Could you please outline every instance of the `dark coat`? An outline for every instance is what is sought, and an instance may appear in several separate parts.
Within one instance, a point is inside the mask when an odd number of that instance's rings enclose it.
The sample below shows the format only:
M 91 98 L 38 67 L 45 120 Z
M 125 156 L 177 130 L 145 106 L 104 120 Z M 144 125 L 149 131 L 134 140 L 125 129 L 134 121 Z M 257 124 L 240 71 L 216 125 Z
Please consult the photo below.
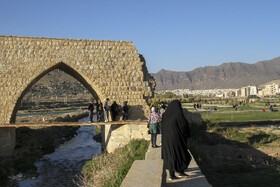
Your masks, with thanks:
M 88 106 L 88 110 L 93 111 L 94 110 L 94 106 L 93 103 L 89 103 Z
M 99 111 L 103 111 L 103 105 L 101 101 L 99 105 L 98 101 L 96 104 L 96 110 Z
M 162 157 L 164 161 L 164 168 L 172 171 L 176 171 L 180 172 L 188 168 L 188 166 L 191 160 L 191 156 L 188 151 L 187 144 L 187 138 L 190 137 L 190 130 L 188 121 L 185 118 L 182 109 L 181 104 L 178 100 L 174 100 L 168 105 L 167 109 L 163 115 L 161 128 L 162 132 Z

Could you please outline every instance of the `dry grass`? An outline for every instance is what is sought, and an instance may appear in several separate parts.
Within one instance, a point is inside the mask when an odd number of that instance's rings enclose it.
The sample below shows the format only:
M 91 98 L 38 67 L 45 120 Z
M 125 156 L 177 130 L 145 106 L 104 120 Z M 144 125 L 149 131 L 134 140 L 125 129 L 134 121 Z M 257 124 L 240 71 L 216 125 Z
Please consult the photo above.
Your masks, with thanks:
M 258 150 L 258 148 L 274 148 L 269 146 L 271 146 L 278 143 L 280 136 L 270 133 L 266 133 L 263 131 L 252 129 L 242 130 L 234 128 L 214 127 L 215 128 L 201 129 L 194 129 L 194 135 L 193 142 L 190 142 L 190 149 L 202 171 L 211 185 L 216 186 L 279 186 L 280 180 L 280 160 L 270 156 L 264 152 Z

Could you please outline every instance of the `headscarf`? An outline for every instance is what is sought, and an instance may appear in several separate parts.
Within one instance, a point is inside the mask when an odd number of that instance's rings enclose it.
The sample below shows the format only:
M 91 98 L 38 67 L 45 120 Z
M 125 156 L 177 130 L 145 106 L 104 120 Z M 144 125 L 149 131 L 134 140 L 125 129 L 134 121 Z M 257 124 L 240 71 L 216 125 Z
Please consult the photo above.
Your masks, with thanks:
M 159 123 L 161 120 L 161 116 L 157 113 L 156 112 L 156 108 L 154 107 L 151 108 L 151 113 L 148 118 L 148 123 Z

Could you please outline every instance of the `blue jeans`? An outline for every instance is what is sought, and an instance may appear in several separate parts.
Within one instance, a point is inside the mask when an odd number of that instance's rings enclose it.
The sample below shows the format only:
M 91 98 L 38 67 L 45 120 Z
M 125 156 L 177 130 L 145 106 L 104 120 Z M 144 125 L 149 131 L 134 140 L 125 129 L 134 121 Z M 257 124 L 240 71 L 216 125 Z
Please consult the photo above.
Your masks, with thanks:
M 109 111 L 106 111 L 105 109 L 104 115 L 105 121 L 109 121 Z
M 93 112 L 94 111 L 88 110 L 89 116 L 88 117 L 88 121 L 93 122 Z
M 153 132 L 151 135 L 151 140 L 152 146 L 155 146 L 156 144 L 157 136 L 156 132 L 155 135 Z
M 103 120 L 101 119 L 102 117 L 102 112 L 104 111 L 98 110 L 97 113 L 97 120 L 98 122 Z

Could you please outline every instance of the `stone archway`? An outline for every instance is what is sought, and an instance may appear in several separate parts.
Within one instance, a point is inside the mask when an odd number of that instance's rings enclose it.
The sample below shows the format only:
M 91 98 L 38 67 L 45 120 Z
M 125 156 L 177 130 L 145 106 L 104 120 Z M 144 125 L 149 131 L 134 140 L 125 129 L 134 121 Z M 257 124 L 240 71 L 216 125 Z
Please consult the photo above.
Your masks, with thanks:
M 98 94 L 96 94 L 101 92 L 97 89 L 99 88 L 94 88 L 97 90 L 94 90 L 92 86 L 84 79 L 82 75 L 81 75 L 76 71 L 64 63 L 62 62 L 61 62 L 56 65 L 43 72 L 34 79 L 25 89 L 21 94 L 17 101 L 12 114 L 10 121 L 10 123 L 15 123 L 17 111 L 21 102 L 21 101 L 30 88 L 40 79 L 48 73 L 56 69 L 59 69 L 70 75 L 80 82 L 85 88 L 87 88 L 94 98 L 100 98 Z
M 126 100 L 135 111 L 135 115 L 131 115 L 132 119 L 144 119 L 149 112 L 146 99 L 153 95 L 154 85 L 153 78 L 147 73 L 145 63 L 142 57 L 138 53 L 132 42 L 118 41 L 82 40 L 74 39 L 38 38 L 32 37 L 0 36 L 0 89 L 2 94 L 0 96 L 0 124 L 14 123 L 13 118 L 15 114 L 18 103 L 28 89 L 43 76 L 54 69 L 58 68 L 73 76 L 88 88 L 92 94 L 97 94 L 102 101 L 108 97 L 118 103 L 122 103 Z
M 58 68 L 73 76 L 85 86 L 92 94 L 97 96 L 103 101 L 107 97 L 121 104 L 126 100 L 131 107 L 131 119 L 145 119 L 149 112 L 149 108 L 145 100 L 153 95 L 155 84 L 153 77 L 149 75 L 143 58 L 138 52 L 132 42 L 122 41 L 89 40 L 79 39 L 69 39 L 47 38 L 29 37 L 7 36 L 0 36 L 0 124 L 15 123 L 15 115 L 20 101 L 30 87 L 48 72 Z M 0 132 L 2 139 L 0 137 L 0 143 L 9 140 L 1 135 L 5 133 Z M 12 129 L 9 136 L 12 136 Z

